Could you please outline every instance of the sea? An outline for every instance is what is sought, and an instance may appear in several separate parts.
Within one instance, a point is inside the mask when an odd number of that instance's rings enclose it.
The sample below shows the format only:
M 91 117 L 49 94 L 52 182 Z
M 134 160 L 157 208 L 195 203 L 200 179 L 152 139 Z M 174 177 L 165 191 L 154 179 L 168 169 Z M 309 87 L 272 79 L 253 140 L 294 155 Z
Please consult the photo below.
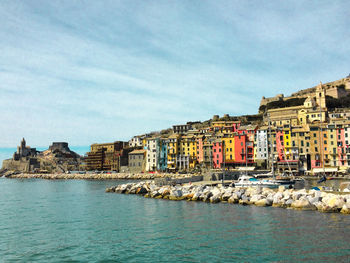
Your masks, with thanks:
M 127 195 L 105 192 L 105 188 L 128 182 L 121 180 L 66 180 L 14 179 L 0 178 L 0 262 L 350 262 L 350 215 L 320 213 L 313 211 L 299 211 L 279 208 L 248 206 L 224 203 L 214 204 L 199 202 L 175 201 L 151 199 L 135 195 Z

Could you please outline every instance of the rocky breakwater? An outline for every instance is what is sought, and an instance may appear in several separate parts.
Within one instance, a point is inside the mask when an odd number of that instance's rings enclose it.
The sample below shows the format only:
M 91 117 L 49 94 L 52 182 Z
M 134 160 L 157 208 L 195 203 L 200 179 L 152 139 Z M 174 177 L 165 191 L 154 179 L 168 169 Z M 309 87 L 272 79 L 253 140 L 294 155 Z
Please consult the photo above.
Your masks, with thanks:
M 300 210 L 313 210 L 323 212 L 340 212 L 346 214 L 350 214 L 350 194 L 345 195 L 339 194 L 329 193 L 313 190 L 308 191 L 304 189 L 300 190 L 288 189 L 281 187 L 277 190 L 273 190 L 268 188 L 259 188 L 255 187 L 241 188 L 187 184 L 182 186 L 178 185 L 174 186 L 158 186 L 151 181 L 147 182 L 142 182 L 122 184 L 117 186 L 106 189 L 106 192 L 113 192 L 123 194 L 136 194 L 152 198 L 174 200 L 200 201 L 214 203 L 225 202 L 229 203 L 245 205 L 268 206 L 286 208 Z

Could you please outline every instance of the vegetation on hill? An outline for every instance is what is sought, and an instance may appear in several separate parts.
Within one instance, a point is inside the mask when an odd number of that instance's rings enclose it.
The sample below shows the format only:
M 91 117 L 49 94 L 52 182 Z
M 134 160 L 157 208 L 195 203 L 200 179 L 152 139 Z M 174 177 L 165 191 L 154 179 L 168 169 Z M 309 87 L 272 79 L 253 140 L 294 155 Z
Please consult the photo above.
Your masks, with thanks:
M 265 110 L 272 109 L 282 108 L 289 107 L 298 106 L 303 105 L 306 98 L 292 98 L 290 99 L 277 101 L 273 101 L 268 103 L 265 105 L 261 105 L 259 108 L 259 112 L 264 112 Z
M 326 105 L 329 110 L 331 110 L 337 108 L 349 108 L 350 106 L 350 94 L 346 95 L 348 96 L 342 97 L 338 99 L 328 96 L 326 96 Z

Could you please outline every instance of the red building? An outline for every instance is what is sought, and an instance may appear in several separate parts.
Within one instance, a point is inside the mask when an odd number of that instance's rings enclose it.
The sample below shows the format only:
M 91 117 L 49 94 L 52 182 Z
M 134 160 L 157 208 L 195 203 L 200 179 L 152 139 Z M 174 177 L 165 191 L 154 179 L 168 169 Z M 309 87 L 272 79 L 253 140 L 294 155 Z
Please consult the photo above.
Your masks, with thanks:
M 242 135 L 239 134 L 234 136 L 235 146 L 235 164 L 240 165 L 245 165 L 247 161 L 247 164 L 251 164 L 254 163 L 254 144 L 253 142 L 248 140 L 248 136 L 246 134 L 242 134 Z
M 213 149 L 213 155 L 212 153 L 213 159 L 213 168 L 220 168 L 222 167 L 223 159 L 223 144 L 221 140 L 216 140 L 213 144 L 212 151 Z
M 279 130 L 276 130 L 276 145 L 278 161 L 280 161 L 285 160 L 284 147 L 284 140 L 283 131 Z

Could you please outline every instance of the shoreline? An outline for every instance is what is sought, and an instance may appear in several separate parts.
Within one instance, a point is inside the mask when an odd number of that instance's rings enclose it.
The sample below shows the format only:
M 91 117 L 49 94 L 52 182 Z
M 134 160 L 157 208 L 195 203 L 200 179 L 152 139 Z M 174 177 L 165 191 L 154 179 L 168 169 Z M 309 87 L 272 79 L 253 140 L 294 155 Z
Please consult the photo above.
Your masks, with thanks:
M 33 174 L 29 173 L 15 173 L 11 174 L 2 176 L 10 179 L 30 179 L 34 178 L 38 179 L 59 180 L 69 180 L 80 179 L 103 180 L 111 180 L 115 179 L 134 180 L 151 180 L 159 178 L 177 178 L 190 177 L 194 175 L 190 174 L 181 174 L 175 175 L 177 174 L 159 173 L 150 174 L 140 173 L 120 173 L 102 174 L 98 173 L 80 174 L 74 174 L 58 173 L 56 174 L 38 173 Z
M 246 205 L 268 206 L 299 210 L 310 210 L 328 213 L 337 213 L 350 214 L 350 192 L 328 193 L 323 191 L 300 189 L 302 190 L 287 189 L 282 186 L 275 190 L 267 188 L 253 187 L 242 188 L 215 186 L 187 184 L 182 186 L 178 185 L 174 186 L 167 185 L 163 186 L 158 186 L 153 182 L 142 182 L 122 184 L 106 189 L 106 192 L 124 194 L 135 194 L 140 195 L 146 198 L 151 198 L 178 201 L 198 201 L 214 203 L 226 203 Z

